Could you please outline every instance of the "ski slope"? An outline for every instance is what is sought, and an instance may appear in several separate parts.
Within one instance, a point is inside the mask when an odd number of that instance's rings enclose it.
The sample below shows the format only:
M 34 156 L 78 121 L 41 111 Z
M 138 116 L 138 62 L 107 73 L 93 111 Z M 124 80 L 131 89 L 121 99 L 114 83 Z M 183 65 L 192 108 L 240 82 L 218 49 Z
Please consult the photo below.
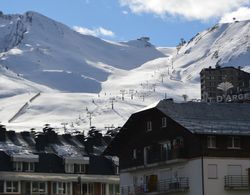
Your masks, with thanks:
M 37 131 L 41 130 L 45 124 L 50 124 L 60 132 L 67 131 L 87 131 L 91 125 L 103 130 L 113 127 L 122 126 L 132 113 L 146 106 L 164 98 L 173 98 L 177 101 L 183 101 L 183 95 L 188 95 L 188 100 L 199 101 L 200 95 L 200 89 L 199 74 L 202 69 L 211 66 L 240 66 L 246 71 L 250 71 L 250 21 L 243 21 L 216 25 L 198 34 L 181 46 L 172 48 L 168 47 L 157 48 L 146 39 L 138 39 L 126 42 L 115 42 L 107 41 L 94 37 L 80 34 L 68 27 L 36 12 L 28 12 L 22 15 L 4 15 L 0 17 L 0 122 L 6 125 L 9 129 L 26 130 L 33 128 Z M 39 96 L 32 101 L 30 99 L 41 92 Z

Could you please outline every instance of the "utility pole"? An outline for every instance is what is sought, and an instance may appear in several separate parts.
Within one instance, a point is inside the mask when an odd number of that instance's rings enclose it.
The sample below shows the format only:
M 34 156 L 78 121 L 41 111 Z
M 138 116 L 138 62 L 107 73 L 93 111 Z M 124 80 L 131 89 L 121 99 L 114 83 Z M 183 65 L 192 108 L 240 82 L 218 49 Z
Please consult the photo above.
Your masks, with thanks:
M 112 110 L 114 110 L 114 104 L 115 98 L 113 97 L 114 98 L 110 98 L 111 106 Z
M 92 118 L 93 112 L 88 111 L 87 114 L 87 116 L 89 120 L 89 125 L 91 129 L 92 123 Z
M 130 89 L 129 92 L 130 96 L 131 94 L 131 99 L 133 99 L 134 94 L 134 90 L 132 89 Z
M 69 123 L 63 122 L 60 124 L 63 125 L 64 130 L 64 134 L 66 131 L 66 125 Z
M 122 90 L 120 90 L 120 92 L 122 96 L 122 101 L 124 101 L 124 97 L 125 91 L 124 89 Z

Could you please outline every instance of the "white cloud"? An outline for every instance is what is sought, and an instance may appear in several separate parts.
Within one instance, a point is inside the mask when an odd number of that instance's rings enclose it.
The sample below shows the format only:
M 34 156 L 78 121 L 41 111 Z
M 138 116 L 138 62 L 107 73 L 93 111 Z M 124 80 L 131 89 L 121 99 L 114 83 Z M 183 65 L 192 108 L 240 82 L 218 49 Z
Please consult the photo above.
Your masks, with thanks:
M 76 26 L 74 26 L 73 29 L 79 33 L 81 34 L 88 35 L 97 36 L 97 34 L 95 30 L 92 30 L 87 28 Z
M 250 6 L 250 0 L 119 0 L 122 7 L 123 6 L 128 6 L 133 13 L 151 13 L 162 16 L 170 15 L 173 16 L 180 16 L 190 20 L 206 20 L 217 17 L 222 17 L 226 13 L 231 12 L 237 9 L 242 6 L 246 5 Z
M 122 11 L 122 12 L 124 15 L 128 15 L 128 11 L 124 11 L 126 10 Z
M 221 18 L 220 23 L 229 23 L 234 21 L 234 17 L 235 19 L 235 20 L 239 21 L 250 20 L 250 8 L 246 7 L 242 7 L 240 8 L 236 11 L 229 13 L 226 14 Z
M 97 29 L 97 33 L 98 31 L 100 35 L 112 37 L 115 35 L 114 32 L 113 32 L 110 30 L 100 27 L 101 28 Z
M 106 29 L 102 27 L 101 27 L 94 29 L 90 29 L 82 27 L 76 26 L 74 26 L 73 29 L 78 32 L 85 35 L 90 35 L 98 37 L 114 37 L 115 35 L 115 33 L 110 30 Z

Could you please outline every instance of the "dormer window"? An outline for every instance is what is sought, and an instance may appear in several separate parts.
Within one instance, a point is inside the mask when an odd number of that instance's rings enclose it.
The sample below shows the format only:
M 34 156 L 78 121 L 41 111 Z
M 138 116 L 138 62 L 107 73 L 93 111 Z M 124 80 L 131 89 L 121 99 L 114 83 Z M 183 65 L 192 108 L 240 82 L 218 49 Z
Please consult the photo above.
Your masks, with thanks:
M 85 164 L 75 164 L 74 169 L 75 169 L 74 172 L 77 173 L 85 173 L 86 172 L 86 168 Z
M 166 117 L 162 117 L 162 126 L 161 124 L 162 128 L 168 127 L 167 126 L 167 118 Z
M 86 171 L 86 165 L 84 164 L 67 164 L 69 163 L 65 164 L 65 172 L 68 173 L 85 173 Z
M 13 162 L 13 167 L 14 171 L 23 172 L 34 172 L 35 170 L 35 163 L 33 162 L 24 162 L 17 161 Z
M 68 173 L 74 173 L 74 164 L 65 164 L 65 172 Z
M 228 137 L 227 148 L 230 149 L 240 149 L 240 137 L 234 136 L 230 136 Z
M 214 149 L 212 148 L 216 148 L 216 137 L 214 136 L 207 136 L 207 148 Z
M 22 170 L 22 162 L 13 162 L 13 167 L 14 171 L 18 171 L 21 172 Z
M 147 121 L 147 131 L 151 131 L 152 129 L 152 121 Z

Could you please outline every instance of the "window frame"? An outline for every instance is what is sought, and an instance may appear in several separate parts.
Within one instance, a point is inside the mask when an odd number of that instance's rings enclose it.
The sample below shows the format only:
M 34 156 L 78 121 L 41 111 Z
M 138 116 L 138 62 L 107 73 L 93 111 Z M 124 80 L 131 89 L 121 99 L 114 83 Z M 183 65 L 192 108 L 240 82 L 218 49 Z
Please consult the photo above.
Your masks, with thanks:
M 38 182 L 40 181 L 37 182 L 35 181 L 31 183 L 31 190 L 32 194 L 47 194 L 47 182 Z M 37 190 L 34 190 L 34 186 L 32 185 L 37 184 Z M 44 185 L 44 189 L 42 192 L 41 188 L 43 184 Z
M 162 117 L 161 123 L 162 121 L 161 126 L 162 128 L 166 128 L 167 126 L 167 117 Z
M 237 136 L 228 136 L 227 144 L 227 148 L 230 149 L 241 149 L 241 137 Z M 235 146 L 238 145 L 234 143 L 236 143 L 236 139 L 238 139 L 239 142 L 239 146 Z M 230 147 L 229 144 L 229 140 L 230 142 Z
M 70 182 L 53 182 L 52 185 L 51 191 L 51 195 L 65 195 L 72 194 L 72 183 Z
M 20 192 L 20 185 L 19 181 L 4 181 L 4 193 L 8 193 L 6 194 L 10 193 L 19 194 Z M 18 184 L 17 185 L 17 191 L 14 191 L 14 183 Z M 12 185 L 8 186 L 8 184 L 9 183 Z M 7 190 L 11 189 L 10 190 L 10 191 Z
M 86 173 L 86 165 L 84 164 L 74 164 L 74 173 Z
M 218 179 L 218 165 L 216 164 L 208 164 L 207 167 L 207 178 L 210 179 Z M 210 171 L 209 166 L 212 167 L 212 166 L 215 167 L 215 176 L 212 176 L 208 175 L 211 173 L 211 169 Z
M 75 169 L 74 164 L 72 163 L 66 163 L 65 166 L 65 173 L 74 173 Z
M 148 132 L 152 131 L 152 121 L 150 120 L 146 122 L 146 128 Z
M 207 148 L 210 149 L 216 149 L 217 147 L 216 140 L 216 136 L 212 135 L 208 135 L 207 138 Z

